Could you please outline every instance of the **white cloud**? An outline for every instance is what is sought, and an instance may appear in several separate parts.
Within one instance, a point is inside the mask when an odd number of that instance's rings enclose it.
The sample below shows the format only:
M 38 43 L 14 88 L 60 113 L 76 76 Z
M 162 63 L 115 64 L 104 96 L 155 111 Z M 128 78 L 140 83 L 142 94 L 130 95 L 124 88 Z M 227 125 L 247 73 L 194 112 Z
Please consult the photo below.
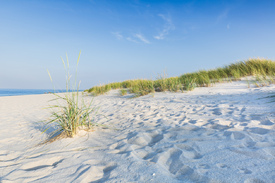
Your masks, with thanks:
M 139 33 L 132 35 L 131 37 L 127 37 L 126 40 L 136 43 L 141 43 L 142 42 L 143 43 L 150 44 L 150 40 L 149 42 L 142 34 L 137 34 Z
M 132 37 L 130 37 L 125 38 L 129 41 L 136 43 L 138 43 L 138 41 L 135 41 L 137 40 L 130 38 Z
M 217 19 L 217 23 L 222 21 L 228 17 L 229 9 L 225 9 L 222 13 L 218 15 Z
M 149 44 L 151 43 L 141 34 L 136 34 L 133 36 L 137 38 L 144 43 Z
M 112 32 L 113 35 L 119 40 L 123 39 L 123 37 L 120 32 Z
M 164 39 L 166 35 L 168 35 L 170 31 L 175 29 L 175 28 L 174 24 L 173 24 L 171 19 L 169 17 L 162 14 L 157 15 L 160 16 L 165 22 L 164 28 L 163 29 L 158 35 L 154 36 L 154 38 L 160 40 Z

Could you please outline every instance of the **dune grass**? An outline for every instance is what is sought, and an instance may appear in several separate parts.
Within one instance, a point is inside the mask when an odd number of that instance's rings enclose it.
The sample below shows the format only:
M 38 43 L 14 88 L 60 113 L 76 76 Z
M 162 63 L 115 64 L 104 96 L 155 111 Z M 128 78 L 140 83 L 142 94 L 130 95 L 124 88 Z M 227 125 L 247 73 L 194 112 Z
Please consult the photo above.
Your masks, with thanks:
M 127 90 L 125 89 L 121 89 L 120 91 L 120 95 L 123 96 L 127 95 Z
M 101 95 L 108 92 L 112 89 L 118 89 L 129 88 L 130 92 L 135 94 L 136 97 L 146 95 L 150 93 L 168 91 L 174 92 L 183 91 L 190 91 L 197 87 L 209 87 L 216 83 L 222 82 L 226 82 L 239 80 L 243 77 L 250 76 L 256 76 L 256 83 L 253 83 L 257 86 L 265 86 L 268 84 L 275 83 L 274 76 L 275 78 L 275 62 L 270 60 L 257 58 L 259 59 L 250 59 L 245 61 L 241 61 L 224 67 L 220 67 L 215 69 L 209 70 L 203 70 L 196 72 L 184 74 L 178 77 L 173 77 L 167 78 L 165 73 L 161 76 L 154 80 L 129 80 L 121 82 L 111 83 L 105 85 L 93 87 L 84 91 L 96 95 Z
M 78 57 L 75 76 L 75 82 L 71 84 L 71 76 L 69 70 L 69 62 L 66 54 L 67 61 L 67 65 L 61 57 L 66 73 L 66 93 L 62 95 L 63 94 L 52 93 L 56 98 L 52 101 L 56 101 L 57 104 L 49 106 L 49 109 L 51 109 L 51 114 L 50 119 L 47 123 L 47 125 L 54 123 L 58 124 L 58 129 L 55 133 L 60 132 L 65 133 L 67 137 L 72 137 L 76 135 L 79 128 L 88 130 L 92 128 L 92 121 L 90 117 L 91 113 L 96 111 L 96 108 L 92 107 L 92 100 L 89 104 L 85 104 L 83 100 L 80 102 L 79 95 L 80 95 L 79 88 L 79 83 L 76 82 L 77 78 L 77 69 L 80 57 L 81 51 Z M 53 83 L 50 73 L 48 72 L 50 78 Z M 46 130 L 50 128 L 46 128 Z

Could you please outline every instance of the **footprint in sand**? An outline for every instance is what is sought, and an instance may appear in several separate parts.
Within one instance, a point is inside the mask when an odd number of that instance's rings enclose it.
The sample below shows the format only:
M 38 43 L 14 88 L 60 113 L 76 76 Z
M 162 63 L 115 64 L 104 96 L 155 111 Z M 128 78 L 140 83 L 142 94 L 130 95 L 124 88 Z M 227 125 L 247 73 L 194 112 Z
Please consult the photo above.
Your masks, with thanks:
M 274 125 L 274 121 L 273 123 L 272 121 L 268 119 L 263 119 L 265 120 L 260 121 L 260 124 L 270 126 Z
M 202 155 L 195 150 L 195 149 L 188 145 L 182 144 L 177 144 L 176 146 L 183 151 L 182 152 L 182 153 L 185 158 L 192 159 L 198 159 L 202 158 Z
M 200 164 L 196 166 L 198 167 L 196 168 L 201 169 L 209 169 L 211 167 L 207 164 Z
M 222 163 L 219 163 L 215 165 L 219 168 L 225 169 L 230 168 L 228 165 Z
M 243 174 L 251 174 L 253 172 L 248 169 L 244 168 L 243 168 L 239 168 L 239 172 Z
M 120 141 L 122 142 L 115 143 L 109 146 L 110 151 L 111 149 L 110 153 L 117 154 L 121 154 L 126 153 L 130 146 L 125 143 L 124 141 Z
M 80 166 L 76 169 L 76 171 L 71 175 L 74 177 L 75 177 L 72 182 L 80 182 L 82 183 L 87 182 L 96 181 L 102 178 L 104 175 L 103 171 L 104 167 L 102 166 L 93 166 L 85 164 Z
M 130 153 L 132 153 L 136 156 L 137 156 L 142 159 L 147 160 L 153 157 L 156 153 L 150 153 L 144 149 L 137 149 L 133 152 Z
M 238 132 L 236 131 L 237 132 L 225 131 L 224 134 L 224 136 L 229 137 L 234 140 L 241 140 L 245 138 L 245 136 L 242 132 Z
M 194 124 L 198 123 L 197 122 L 197 120 L 190 120 L 189 123 Z
M 153 146 L 157 143 L 163 139 L 163 135 L 162 132 L 156 131 L 149 131 L 144 133 L 140 132 L 134 132 L 129 134 L 127 138 L 127 142 L 130 144 L 133 144 L 141 146 Z
M 267 134 L 269 131 L 270 130 L 262 128 L 256 127 L 255 128 L 251 128 L 247 130 L 250 131 L 252 133 L 253 133 L 261 135 Z
M 201 174 L 206 175 L 210 168 L 211 167 L 207 164 L 200 164 L 196 166 L 198 170 L 200 173 Z
M 241 111 L 241 113 L 245 112 L 246 108 L 247 107 L 242 107 L 240 111 Z
M 104 182 L 108 180 L 110 176 L 112 171 L 117 167 L 117 164 L 114 162 L 112 162 L 110 163 L 104 167 L 103 172 L 103 176 L 102 178 L 97 180 L 98 181 L 93 181 L 96 182 Z M 83 181 L 83 183 L 84 183 L 88 181 Z
M 71 182 L 79 182 L 83 183 L 90 182 L 104 182 L 109 179 L 112 170 L 114 170 L 117 166 L 118 165 L 114 162 L 111 162 L 105 166 L 99 166 L 87 165 L 82 165 L 77 169 L 73 175 L 77 177 Z
M 170 148 L 170 149 L 161 153 L 158 153 L 151 161 L 164 166 L 168 169 L 170 173 L 175 174 L 177 173 L 180 168 L 184 166 L 183 162 L 180 159 L 180 157 L 182 153 L 182 151 L 178 149 L 174 148 Z
M 159 155 L 156 156 L 158 157 L 152 160 L 153 161 L 160 164 L 165 166 L 171 174 L 175 175 L 175 177 L 179 180 L 190 180 L 193 182 L 206 182 L 207 180 L 207 178 L 206 178 L 201 175 L 200 175 L 192 168 L 190 166 L 184 165 L 184 163 L 181 159 L 181 157 L 183 153 L 184 152 L 179 149 L 175 148 L 172 148 L 167 151 L 164 152 Z
M 218 115 L 223 115 L 227 114 L 228 115 L 232 115 L 236 110 L 237 109 L 233 108 L 226 104 L 220 104 L 213 107 L 217 107 L 211 110 L 214 112 L 211 114 Z
M 130 133 L 127 138 L 127 142 L 130 144 L 133 144 L 141 146 L 147 146 L 151 141 L 152 139 L 153 138 L 148 135 L 143 133 L 137 132 L 132 132 L 134 133 Z
M 151 137 L 151 142 L 150 140 L 149 146 L 153 146 L 157 143 L 163 139 L 163 133 L 159 130 L 154 130 L 152 131 L 147 131 L 149 132 L 145 133 Z
M 251 178 L 247 179 L 243 182 L 246 183 L 265 183 L 265 182 L 259 179 L 255 178 Z

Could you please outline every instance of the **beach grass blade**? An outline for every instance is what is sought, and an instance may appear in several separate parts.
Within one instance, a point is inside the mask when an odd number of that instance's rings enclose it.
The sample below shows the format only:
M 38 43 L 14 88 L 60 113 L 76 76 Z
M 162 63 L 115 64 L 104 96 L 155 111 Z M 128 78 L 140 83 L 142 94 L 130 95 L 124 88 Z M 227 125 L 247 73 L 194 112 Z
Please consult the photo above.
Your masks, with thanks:
M 91 114 L 95 112 L 97 108 L 92 107 L 92 101 L 87 105 L 83 99 L 79 103 L 79 96 L 80 94 L 79 89 L 80 83 L 76 86 L 77 77 L 75 77 L 75 85 L 71 87 L 71 83 L 70 81 L 72 77 L 69 72 L 69 61 L 66 53 L 67 66 L 61 56 L 64 67 L 66 74 L 66 93 L 62 94 L 52 93 L 56 98 L 51 101 L 57 101 L 57 104 L 52 105 L 48 108 L 51 109 L 51 114 L 50 119 L 47 123 L 48 125 L 53 123 L 58 125 L 60 131 L 65 133 L 69 137 L 73 137 L 78 133 L 79 128 L 88 130 L 92 128 L 93 124 L 92 125 Z M 77 62 L 77 67 L 79 62 L 81 51 L 80 51 Z M 49 71 L 47 69 L 51 81 L 53 81 Z M 77 68 L 76 73 L 77 75 Z

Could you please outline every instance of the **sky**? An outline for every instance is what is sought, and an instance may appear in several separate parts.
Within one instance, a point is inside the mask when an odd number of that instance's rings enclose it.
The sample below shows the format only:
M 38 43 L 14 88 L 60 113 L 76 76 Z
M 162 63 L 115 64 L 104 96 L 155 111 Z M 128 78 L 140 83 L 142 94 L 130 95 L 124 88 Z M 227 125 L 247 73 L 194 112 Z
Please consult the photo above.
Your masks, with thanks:
M 93 86 L 132 79 L 155 79 L 165 71 L 168 77 L 179 76 L 185 73 L 206 69 L 212 69 L 240 61 L 258 57 L 275 60 L 275 1 L 269 0 L 168 0 L 84 0 L 77 1 L 69 0 L 0 0 L 0 88 L 19 89 L 38 89 L 65 88 L 66 76 L 61 57 L 66 61 L 66 53 L 69 59 L 71 76 L 75 78 L 76 65 L 78 56 L 81 51 L 77 74 L 77 80 L 80 84 L 80 89 L 87 89 Z M 50 72 L 53 81 L 52 83 L 46 70 Z

